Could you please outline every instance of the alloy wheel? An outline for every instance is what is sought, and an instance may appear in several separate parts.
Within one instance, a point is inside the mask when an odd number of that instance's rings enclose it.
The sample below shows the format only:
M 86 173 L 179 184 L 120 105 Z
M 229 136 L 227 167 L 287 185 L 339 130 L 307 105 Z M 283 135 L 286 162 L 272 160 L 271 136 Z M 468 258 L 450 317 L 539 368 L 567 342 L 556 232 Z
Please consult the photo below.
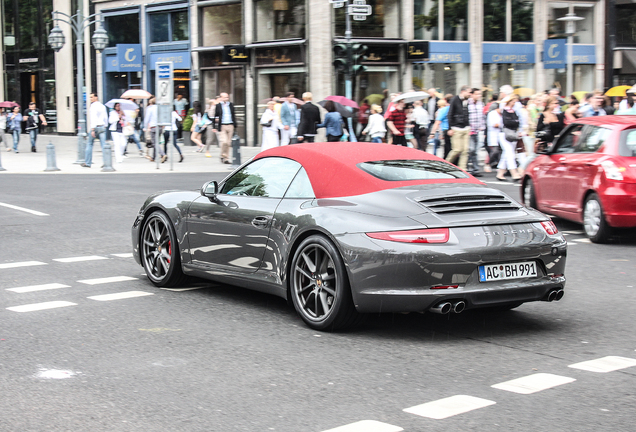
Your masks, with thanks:
M 144 267 L 152 280 L 161 281 L 165 278 L 170 269 L 172 258 L 172 241 L 169 230 L 164 219 L 157 214 L 153 214 L 147 222 L 142 235 L 142 254 Z
M 328 251 L 321 245 L 313 243 L 308 245 L 302 250 L 293 270 L 293 294 L 301 308 L 302 314 L 311 321 L 323 321 L 331 314 L 336 300 L 338 277 L 333 259 Z
M 602 210 L 599 202 L 594 199 L 590 199 L 585 203 L 584 214 L 584 227 L 586 234 L 590 237 L 594 237 L 598 232 L 601 226 L 602 217 Z

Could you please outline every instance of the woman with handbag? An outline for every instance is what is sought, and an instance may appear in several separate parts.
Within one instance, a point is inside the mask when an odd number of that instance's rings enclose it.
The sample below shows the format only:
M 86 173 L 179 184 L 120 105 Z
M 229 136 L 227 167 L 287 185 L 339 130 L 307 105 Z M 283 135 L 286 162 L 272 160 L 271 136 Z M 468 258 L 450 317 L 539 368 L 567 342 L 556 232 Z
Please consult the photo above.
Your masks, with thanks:
M 504 177 L 505 171 L 509 170 L 514 181 L 519 181 L 520 177 L 517 171 L 516 157 L 516 148 L 519 137 L 519 118 L 514 109 L 514 105 L 518 100 L 516 94 L 503 99 L 500 104 L 500 112 L 502 119 L 502 129 L 499 135 L 499 142 L 502 149 L 502 153 L 500 161 L 497 167 L 498 169 L 496 178 L 501 181 L 507 181 Z
M 116 163 L 123 163 L 123 155 L 126 145 L 127 138 L 124 136 L 123 129 L 127 123 L 126 116 L 119 103 L 116 103 L 112 111 L 110 112 L 108 121 L 110 126 L 109 127 L 112 137 L 114 146 L 115 159 Z
M 272 100 L 267 103 L 267 107 L 260 120 L 263 132 L 262 138 L 261 151 L 280 146 L 279 137 L 280 122 L 274 110 L 276 102 Z
M 196 152 L 201 153 L 205 147 L 201 140 L 201 135 L 203 131 L 207 125 L 204 120 L 204 115 L 207 120 L 207 114 L 202 114 L 201 104 L 198 100 L 193 103 L 193 109 L 192 120 L 193 120 L 190 140 L 199 146 Z

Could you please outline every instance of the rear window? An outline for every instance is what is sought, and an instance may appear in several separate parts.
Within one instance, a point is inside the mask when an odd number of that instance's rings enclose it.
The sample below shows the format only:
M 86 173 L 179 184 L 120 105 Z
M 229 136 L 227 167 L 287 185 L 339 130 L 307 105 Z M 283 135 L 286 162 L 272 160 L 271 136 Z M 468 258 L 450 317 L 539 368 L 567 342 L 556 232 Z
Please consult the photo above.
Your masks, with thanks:
M 433 160 L 389 160 L 387 161 L 378 161 L 364 162 L 357 165 L 362 170 L 382 180 L 391 181 L 425 180 L 446 179 L 463 179 L 468 178 L 468 175 L 455 166 L 445 161 Z
M 619 152 L 620 156 L 636 157 L 636 128 L 628 131 L 624 132 L 619 146 Z

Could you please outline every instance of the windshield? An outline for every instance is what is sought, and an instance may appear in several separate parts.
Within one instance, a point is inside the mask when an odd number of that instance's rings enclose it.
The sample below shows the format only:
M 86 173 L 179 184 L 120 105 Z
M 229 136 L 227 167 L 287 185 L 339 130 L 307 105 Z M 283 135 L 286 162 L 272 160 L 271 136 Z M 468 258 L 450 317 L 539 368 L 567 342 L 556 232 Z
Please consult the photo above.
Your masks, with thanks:
M 469 176 L 455 166 L 447 162 L 439 160 L 389 160 L 387 161 L 380 161 L 364 162 L 357 165 L 362 170 L 380 179 L 389 181 L 428 180 L 443 179 L 465 179 Z

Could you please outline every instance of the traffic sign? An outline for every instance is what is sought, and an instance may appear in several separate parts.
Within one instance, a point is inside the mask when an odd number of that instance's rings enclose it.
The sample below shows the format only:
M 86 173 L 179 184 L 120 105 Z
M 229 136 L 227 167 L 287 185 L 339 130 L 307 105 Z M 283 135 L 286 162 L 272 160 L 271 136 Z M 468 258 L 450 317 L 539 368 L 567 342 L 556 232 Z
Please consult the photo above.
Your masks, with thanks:
M 366 20 L 366 15 L 353 15 L 352 18 L 357 21 L 362 21 Z
M 173 97 L 173 62 L 156 62 L 156 103 L 159 105 L 172 105 Z
M 340 8 L 344 7 L 344 4 L 346 4 L 342 1 L 334 1 L 336 2 L 332 2 L 333 6 L 333 8 Z
M 355 5 L 366 5 L 366 0 L 354 0 L 351 2 Z
M 351 15 L 365 16 L 373 14 L 372 13 L 372 6 L 370 5 L 349 5 L 348 8 L 348 14 Z

